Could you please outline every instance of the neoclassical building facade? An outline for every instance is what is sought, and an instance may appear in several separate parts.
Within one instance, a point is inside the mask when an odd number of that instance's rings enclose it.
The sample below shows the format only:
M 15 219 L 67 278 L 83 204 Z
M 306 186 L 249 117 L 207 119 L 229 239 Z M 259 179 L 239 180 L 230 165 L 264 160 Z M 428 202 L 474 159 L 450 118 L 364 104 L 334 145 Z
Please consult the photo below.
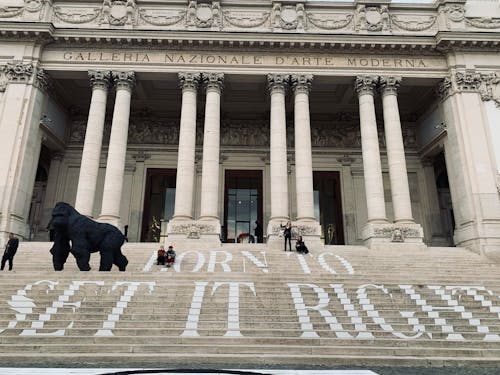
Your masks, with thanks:
M 279 242 L 280 226 L 291 220 L 295 234 L 306 236 L 310 244 L 385 246 L 461 246 L 492 257 L 500 253 L 500 3 L 493 0 L 442 0 L 425 4 L 393 3 L 387 0 L 359 0 L 352 2 L 288 0 L 189 0 L 106 0 L 102 1 L 8 0 L 0 9 L 0 157 L 0 231 L 3 242 L 10 231 L 25 240 L 46 241 L 51 209 L 57 201 L 67 201 L 84 215 L 119 226 L 132 242 L 167 241 L 183 246 L 216 246 L 225 242 L 260 241 Z M 262 226 L 262 237 L 255 233 L 256 226 Z

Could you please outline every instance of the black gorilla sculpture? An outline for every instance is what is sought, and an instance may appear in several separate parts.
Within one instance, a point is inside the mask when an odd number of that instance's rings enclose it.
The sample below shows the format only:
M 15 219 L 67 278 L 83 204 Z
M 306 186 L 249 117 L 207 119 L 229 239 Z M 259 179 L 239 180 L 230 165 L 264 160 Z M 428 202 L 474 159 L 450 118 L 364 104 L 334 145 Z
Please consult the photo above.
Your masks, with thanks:
M 81 271 L 86 271 L 90 270 L 89 262 L 90 258 L 90 253 L 99 251 L 101 256 L 99 271 L 110 271 L 113 264 L 117 265 L 120 271 L 125 271 L 128 261 L 121 251 L 121 247 L 125 240 L 125 236 L 114 226 L 109 224 L 96 222 L 80 214 L 70 205 L 63 202 L 58 202 L 55 206 L 52 212 L 51 226 L 54 230 L 54 244 L 50 251 L 53 256 L 53 264 L 56 271 L 62 270 L 69 254 L 72 253 L 76 259 L 77 265 Z

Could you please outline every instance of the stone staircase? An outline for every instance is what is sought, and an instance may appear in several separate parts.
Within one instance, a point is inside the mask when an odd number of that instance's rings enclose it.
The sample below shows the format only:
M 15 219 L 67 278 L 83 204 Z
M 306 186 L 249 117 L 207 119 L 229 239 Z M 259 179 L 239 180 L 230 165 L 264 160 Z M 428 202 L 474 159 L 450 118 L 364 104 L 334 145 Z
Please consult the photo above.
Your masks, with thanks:
M 50 243 L 22 243 L 14 261 L 14 271 L 0 273 L 0 360 L 3 366 L 27 366 L 180 367 L 221 366 L 228 368 L 370 366 L 500 366 L 500 266 L 491 264 L 477 255 L 460 248 L 408 249 L 400 245 L 376 251 L 354 246 L 326 246 L 304 255 L 270 249 L 262 244 L 235 244 L 212 250 L 177 249 L 177 261 L 173 268 L 158 267 L 155 261 L 157 244 L 129 243 L 123 249 L 130 262 L 126 272 L 98 272 L 99 255 L 92 255 L 90 272 L 79 272 L 71 255 L 64 271 L 54 273 L 49 252 Z

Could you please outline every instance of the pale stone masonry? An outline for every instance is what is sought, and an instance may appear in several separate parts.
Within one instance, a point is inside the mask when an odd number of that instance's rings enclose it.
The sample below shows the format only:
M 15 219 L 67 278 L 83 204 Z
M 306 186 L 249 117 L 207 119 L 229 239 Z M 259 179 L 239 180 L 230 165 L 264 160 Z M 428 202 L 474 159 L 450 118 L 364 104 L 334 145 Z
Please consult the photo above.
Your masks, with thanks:
M 47 240 L 46 228 L 54 202 L 67 201 L 83 214 L 127 229 L 130 242 L 159 241 L 219 247 L 222 242 L 251 241 L 257 221 L 269 246 L 281 246 L 280 225 L 291 219 L 295 236 L 303 235 L 309 244 L 365 245 L 374 249 L 395 244 L 415 248 L 436 245 L 461 246 L 494 259 L 500 256 L 500 130 L 500 58 L 499 54 L 500 4 L 485 0 L 441 0 L 423 5 L 359 0 L 353 3 L 314 1 L 164 1 L 160 2 L 118 1 L 37 1 L 13 1 L 0 10 L 0 158 L 0 243 L 12 232 L 24 240 Z

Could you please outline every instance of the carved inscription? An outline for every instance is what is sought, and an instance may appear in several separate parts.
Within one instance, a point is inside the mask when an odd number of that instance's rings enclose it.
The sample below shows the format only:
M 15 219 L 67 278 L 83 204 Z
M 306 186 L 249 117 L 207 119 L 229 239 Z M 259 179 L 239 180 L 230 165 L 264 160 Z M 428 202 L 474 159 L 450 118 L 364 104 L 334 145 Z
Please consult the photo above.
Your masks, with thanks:
M 67 51 L 55 50 L 46 50 L 42 59 L 45 63 L 56 62 L 65 62 L 91 64 L 127 63 L 141 65 L 176 66 L 217 66 L 222 67 L 235 66 L 285 67 L 338 68 L 361 69 L 365 68 L 412 69 L 446 69 L 446 63 L 441 57 L 421 56 L 394 56 L 331 54 L 309 54 L 305 55 L 289 54 L 272 55 L 264 54 L 241 53 L 237 54 L 219 52 L 211 53 L 207 52 L 191 53 L 176 51 L 169 52 L 151 51 L 146 52 L 140 51 L 97 51 L 71 50 Z

